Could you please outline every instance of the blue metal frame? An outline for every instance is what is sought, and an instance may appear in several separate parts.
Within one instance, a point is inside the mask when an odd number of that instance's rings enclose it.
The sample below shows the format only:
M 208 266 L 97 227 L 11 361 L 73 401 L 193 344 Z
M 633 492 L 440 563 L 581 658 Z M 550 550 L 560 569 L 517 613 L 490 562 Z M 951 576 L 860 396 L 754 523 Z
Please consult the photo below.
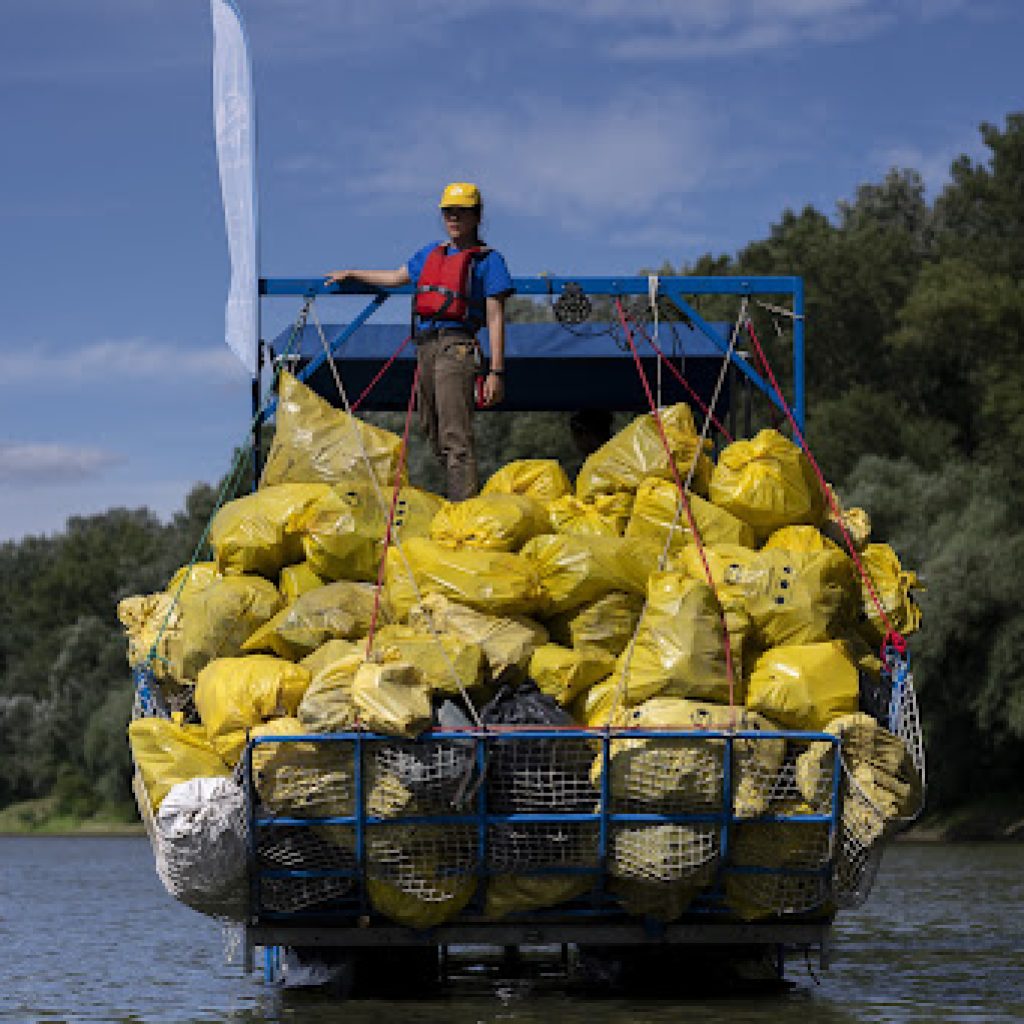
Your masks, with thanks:
M 597 864 L 593 867 L 557 867 L 525 869 L 519 873 L 529 875 L 589 874 L 595 876 L 594 890 L 576 902 L 520 916 L 532 919 L 575 917 L 623 918 L 623 912 L 605 891 L 610 827 L 616 824 L 717 824 L 720 830 L 719 873 L 797 875 L 833 878 L 841 816 L 841 740 L 833 734 L 790 731 L 697 731 L 642 729 L 516 729 L 512 730 L 432 732 L 419 739 L 425 742 L 476 740 L 475 761 L 478 787 L 472 812 L 383 818 L 366 814 L 362 756 L 368 744 L 410 742 L 393 737 L 361 731 L 339 733 L 257 737 L 247 745 L 243 761 L 246 779 L 251 894 L 250 919 L 280 923 L 311 917 L 337 917 L 340 923 L 371 912 L 366 891 L 366 830 L 373 828 L 420 824 L 476 826 L 478 861 L 475 872 L 479 882 L 491 874 L 487 864 L 487 834 L 491 825 L 514 823 L 598 823 Z M 610 784 L 611 743 L 617 739 L 647 739 L 721 741 L 725 744 L 721 810 L 702 813 L 642 813 L 613 811 Z M 593 813 L 493 813 L 487 807 L 486 765 L 489 743 L 497 742 L 581 740 L 599 743 L 602 766 L 599 805 Z M 735 740 L 767 741 L 779 739 L 829 743 L 833 749 L 833 775 L 830 813 L 772 814 L 738 818 L 733 814 L 732 765 Z M 353 744 L 355 797 L 352 815 L 321 817 L 259 816 L 253 777 L 253 748 L 272 743 Z M 738 825 L 780 822 L 829 826 L 831 857 L 819 868 L 778 868 L 730 864 L 732 830 Z M 257 860 L 258 833 L 266 828 L 348 826 L 354 829 L 356 864 L 352 869 L 261 869 Z M 266 911 L 260 897 L 262 879 L 351 877 L 356 883 L 355 900 L 344 900 L 344 910 L 286 913 Z M 709 899 L 698 902 L 689 913 L 728 914 L 721 902 L 721 887 L 717 884 Z M 452 920 L 456 924 L 472 914 L 467 911 Z
M 793 314 L 793 396 L 791 409 L 802 435 L 805 429 L 805 381 L 804 292 L 802 278 L 793 276 L 710 277 L 706 276 L 659 276 L 659 288 L 724 355 L 728 352 L 730 338 L 723 336 L 695 310 L 686 295 L 780 296 L 789 298 Z M 393 288 L 378 288 L 352 282 L 328 285 L 322 278 L 260 278 L 259 293 L 261 297 L 306 297 L 349 295 L 369 295 L 373 298 L 332 345 L 332 356 L 390 296 L 411 296 L 415 289 L 410 285 Z M 513 278 L 514 286 L 518 295 L 553 296 L 560 294 L 570 284 L 589 294 L 615 296 L 648 296 L 649 280 L 646 276 L 590 277 L 537 276 Z M 750 363 L 735 352 L 730 359 L 738 370 L 774 404 L 781 409 L 781 405 L 772 387 Z M 304 370 L 305 376 L 313 373 L 327 358 L 319 353 Z M 254 381 L 254 396 L 260 391 L 260 371 L 258 362 Z M 259 404 L 254 397 L 253 417 L 260 416 Z M 274 406 L 272 402 L 263 414 L 265 418 L 272 414 Z

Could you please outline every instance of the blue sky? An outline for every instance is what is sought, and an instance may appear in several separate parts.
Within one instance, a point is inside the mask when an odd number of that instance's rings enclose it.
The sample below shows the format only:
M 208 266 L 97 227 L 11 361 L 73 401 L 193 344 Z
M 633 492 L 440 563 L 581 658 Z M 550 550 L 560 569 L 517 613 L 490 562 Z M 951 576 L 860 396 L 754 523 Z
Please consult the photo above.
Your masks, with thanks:
M 436 194 L 447 179 L 476 180 L 486 194 L 488 239 L 503 250 L 514 273 L 627 273 L 668 260 L 677 265 L 706 251 L 731 252 L 765 233 L 785 207 L 811 203 L 828 214 L 862 182 L 879 180 L 891 165 L 916 167 L 934 194 L 957 153 L 983 157 L 976 126 L 1023 108 L 1019 58 L 1024 7 L 1013 0 L 544 0 L 240 0 L 252 43 L 258 110 L 262 272 L 271 276 L 309 276 L 344 266 L 395 266 L 438 233 Z M 125 504 L 173 513 L 194 481 L 216 479 L 248 426 L 248 377 L 222 341 L 228 267 L 212 133 L 210 16 L 207 0 L 8 0 L 0 6 L 0 246 L 4 399 L 0 416 L 0 539 L 60 530 L 68 516 Z M 270 326 L 282 324 L 296 309 L 280 300 L 266 310 Z M 327 319 L 345 318 L 341 302 L 322 310 Z

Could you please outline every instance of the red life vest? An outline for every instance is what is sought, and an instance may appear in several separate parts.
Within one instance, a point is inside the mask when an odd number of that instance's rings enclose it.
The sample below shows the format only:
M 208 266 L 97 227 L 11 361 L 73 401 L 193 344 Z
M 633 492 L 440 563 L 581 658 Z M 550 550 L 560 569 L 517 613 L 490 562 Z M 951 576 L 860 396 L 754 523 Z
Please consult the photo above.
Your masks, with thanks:
M 473 260 L 486 255 L 490 250 L 484 247 L 475 247 L 449 253 L 447 245 L 441 244 L 428 254 L 418 280 L 414 304 L 414 313 L 421 318 L 464 322 L 474 319 L 483 319 L 479 315 L 471 316 L 471 276 Z

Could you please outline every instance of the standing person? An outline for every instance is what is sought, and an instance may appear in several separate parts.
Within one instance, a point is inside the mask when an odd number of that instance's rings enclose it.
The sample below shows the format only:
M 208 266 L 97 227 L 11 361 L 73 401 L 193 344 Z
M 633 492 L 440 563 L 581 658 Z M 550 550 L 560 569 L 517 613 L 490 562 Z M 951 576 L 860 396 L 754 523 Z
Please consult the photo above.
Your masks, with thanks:
M 476 334 L 486 324 L 489 336 L 489 365 L 483 388 L 483 406 L 492 407 L 504 398 L 505 301 L 515 290 L 504 258 L 479 238 L 483 206 L 479 189 L 472 183 L 456 182 L 445 187 L 439 204 L 448 242 L 433 242 L 419 249 L 400 269 L 390 271 L 338 270 L 325 276 L 329 284 L 353 279 L 372 286 L 393 287 L 414 283 L 413 322 L 419 370 L 418 402 L 421 424 L 446 474 L 448 499 L 461 500 L 474 496 L 479 488 L 472 425 L 476 371 L 481 356 Z

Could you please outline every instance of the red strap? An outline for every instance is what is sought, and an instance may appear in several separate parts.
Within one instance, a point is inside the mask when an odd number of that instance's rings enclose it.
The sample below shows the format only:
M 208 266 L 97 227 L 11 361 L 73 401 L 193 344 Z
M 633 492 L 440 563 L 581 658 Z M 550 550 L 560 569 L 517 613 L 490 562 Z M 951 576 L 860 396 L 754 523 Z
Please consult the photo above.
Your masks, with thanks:
M 906 651 L 906 641 L 899 632 L 895 630 L 881 602 L 870 574 L 866 570 L 841 515 L 841 511 L 813 454 L 808 447 L 788 403 L 785 398 L 754 330 L 752 323 L 748 317 L 746 327 L 764 373 L 768 378 L 794 434 L 817 478 L 820 488 L 841 531 L 849 553 L 868 589 L 876 609 L 884 624 L 886 639 L 893 638 L 893 644 L 897 650 Z
M 650 406 L 653 417 L 668 458 L 670 468 L 677 486 L 688 521 L 710 588 L 717 598 L 717 589 L 706 556 L 701 536 L 691 509 L 680 474 L 663 426 L 652 391 L 643 368 L 642 363 L 625 315 L 620 299 L 616 298 L 616 308 L 634 358 L 634 362 Z M 729 703 L 732 708 L 735 702 L 734 668 L 733 663 L 730 636 L 724 610 L 719 602 L 720 616 L 723 638 L 726 669 L 729 688 Z
M 363 401 L 393 364 L 409 342 L 413 339 L 414 335 L 411 332 L 401 343 L 392 355 L 386 362 L 355 401 L 350 407 L 352 413 L 356 412 Z
M 675 365 L 668 359 L 660 348 L 646 332 L 640 323 L 630 318 L 636 328 L 657 354 L 662 363 L 666 366 L 703 412 L 724 437 L 731 443 L 733 439 L 728 430 L 723 426 L 693 387 L 688 382 Z
M 418 363 L 414 375 L 407 408 L 406 420 L 396 470 L 388 516 L 383 550 L 379 566 L 374 598 L 374 604 L 367 638 L 366 659 L 370 658 L 379 615 L 382 591 L 388 550 L 391 544 L 396 507 L 401 487 L 403 471 L 405 467 L 410 429 L 417 391 L 420 369 Z

